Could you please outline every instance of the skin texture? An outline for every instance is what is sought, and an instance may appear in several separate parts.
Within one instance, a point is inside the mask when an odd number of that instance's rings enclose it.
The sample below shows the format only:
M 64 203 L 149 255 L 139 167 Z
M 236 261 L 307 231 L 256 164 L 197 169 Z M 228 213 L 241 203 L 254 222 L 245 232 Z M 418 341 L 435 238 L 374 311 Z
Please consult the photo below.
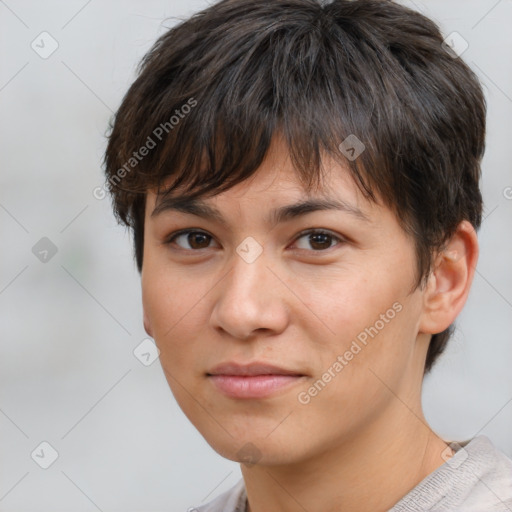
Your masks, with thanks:
M 470 288 L 478 255 L 477 235 L 466 220 L 440 255 L 426 286 L 414 290 L 416 263 L 413 240 L 404 232 L 390 209 L 365 199 L 343 166 L 325 157 L 325 186 L 309 195 L 340 198 L 361 210 L 368 218 L 368 222 L 344 211 L 317 211 L 272 227 L 265 220 L 270 210 L 308 197 L 297 178 L 282 140 L 276 136 L 265 161 L 253 177 L 225 192 L 204 200 L 221 211 L 228 225 L 173 210 L 151 217 L 157 194 L 147 191 L 142 289 L 145 328 L 161 350 L 160 359 L 171 390 L 184 413 L 216 452 L 229 459 L 243 463 L 248 443 L 254 444 L 252 463 L 241 465 L 251 512 L 385 511 L 451 456 L 451 450 L 429 427 L 422 412 L 421 397 L 424 364 L 431 333 L 442 331 L 451 324 L 463 306 Z M 216 365 L 229 360 L 243 364 L 258 361 L 292 369 L 306 377 L 264 399 L 232 399 L 220 393 L 205 374 Z M 383 316 L 387 321 L 339 371 L 332 369 L 358 336 Z M 248 237 L 253 237 L 264 250 L 251 264 L 244 260 L 235 249 Z M 307 404 L 299 401 L 311 387 L 331 367 L 331 379 Z M 198 229 L 210 236 L 190 239 L 185 234 L 171 244 L 164 243 L 171 233 L 184 228 Z M 313 238 L 300 232 L 311 228 L 327 230 L 342 240 Z M 395 315 L 386 314 L 395 303 Z

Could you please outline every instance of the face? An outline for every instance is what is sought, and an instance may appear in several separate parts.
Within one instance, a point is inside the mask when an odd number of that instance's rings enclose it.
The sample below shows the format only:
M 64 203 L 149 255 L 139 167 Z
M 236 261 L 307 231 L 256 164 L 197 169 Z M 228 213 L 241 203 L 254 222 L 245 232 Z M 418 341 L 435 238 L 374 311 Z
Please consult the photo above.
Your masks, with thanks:
M 403 231 L 393 213 L 385 207 L 365 200 L 346 169 L 334 161 L 324 160 L 325 174 L 321 189 L 307 193 L 300 184 L 283 143 L 275 138 L 269 154 L 254 176 L 223 193 L 202 200 L 205 205 L 218 211 L 203 218 L 198 209 L 166 207 L 152 216 L 158 198 L 153 191 L 147 194 L 142 285 L 145 328 L 158 345 L 162 367 L 179 406 L 209 444 L 221 455 L 235 461 L 252 460 L 264 464 L 284 464 L 303 460 L 342 444 L 386 416 L 393 407 L 394 395 L 388 389 L 412 394 L 421 380 L 424 353 L 418 353 L 417 341 L 422 310 L 422 291 L 411 291 L 416 277 L 416 261 L 413 240 Z M 234 377 L 229 369 L 212 378 L 211 374 L 220 363 L 247 365 L 254 362 L 271 365 L 287 370 L 296 376 Z M 321 200 L 341 203 L 336 209 L 286 209 L 287 215 L 277 215 L 275 211 L 306 200 Z

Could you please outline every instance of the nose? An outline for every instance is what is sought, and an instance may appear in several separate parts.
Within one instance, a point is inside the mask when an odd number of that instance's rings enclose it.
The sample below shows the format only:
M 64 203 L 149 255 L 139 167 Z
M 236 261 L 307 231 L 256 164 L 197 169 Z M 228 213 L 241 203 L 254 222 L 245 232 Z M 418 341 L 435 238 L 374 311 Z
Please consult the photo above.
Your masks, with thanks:
M 248 262 L 238 254 L 234 254 L 231 268 L 219 284 L 216 298 L 211 317 L 212 326 L 218 330 L 224 331 L 234 337 L 246 340 L 259 331 L 263 331 L 270 335 L 277 334 L 284 331 L 289 321 L 287 297 L 290 293 L 277 274 L 276 270 L 270 266 L 263 253 L 254 261 Z

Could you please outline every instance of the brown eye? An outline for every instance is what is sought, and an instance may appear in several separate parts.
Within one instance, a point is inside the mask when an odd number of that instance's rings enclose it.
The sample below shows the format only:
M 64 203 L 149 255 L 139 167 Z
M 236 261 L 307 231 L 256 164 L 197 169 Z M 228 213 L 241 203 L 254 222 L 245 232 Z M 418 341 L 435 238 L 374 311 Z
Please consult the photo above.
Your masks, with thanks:
M 208 248 L 209 244 L 213 237 L 201 231 L 185 230 L 172 235 L 168 240 L 167 238 L 166 244 L 170 244 L 174 243 L 179 240 L 181 240 L 181 243 L 177 243 L 178 246 L 186 250 L 199 250 Z M 190 247 L 185 247 L 187 243 Z M 182 245 L 184 242 L 185 246 Z
M 343 239 L 328 232 L 321 230 L 312 230 L 303 233 L 296 239 L 298 240 L 303 239 L 307 240 L 303 247 L 298 247 L 301 249 L 317 251 L 322 251 L 331 248 L 333 241 L 341 242 L 345 241 Z

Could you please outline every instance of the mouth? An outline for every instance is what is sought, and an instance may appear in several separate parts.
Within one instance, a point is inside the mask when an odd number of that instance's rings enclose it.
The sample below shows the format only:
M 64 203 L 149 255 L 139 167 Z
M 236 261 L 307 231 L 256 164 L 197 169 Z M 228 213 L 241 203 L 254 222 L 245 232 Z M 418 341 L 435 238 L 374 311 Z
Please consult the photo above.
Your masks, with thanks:
M 218 391 L 231 398 L 242 399 L 252 399 L 268 397 L 276 393 L 292 386 L 304 380 L 308 376 L 298 371 L 261 363 L 254 362 L 246 365 L 242 365 L 237 363 L 224 363 L 215 367 L 209 372 L 206 375 Z

